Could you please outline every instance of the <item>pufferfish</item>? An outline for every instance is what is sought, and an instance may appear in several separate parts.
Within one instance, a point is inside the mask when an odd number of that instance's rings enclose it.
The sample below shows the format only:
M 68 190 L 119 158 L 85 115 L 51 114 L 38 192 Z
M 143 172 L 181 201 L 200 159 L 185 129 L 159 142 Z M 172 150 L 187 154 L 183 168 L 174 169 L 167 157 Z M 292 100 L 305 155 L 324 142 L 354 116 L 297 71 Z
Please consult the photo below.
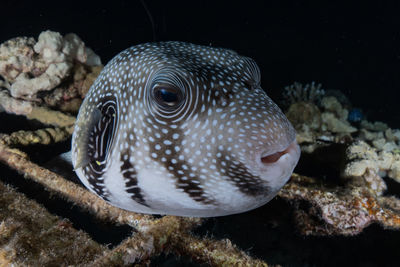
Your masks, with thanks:
M 258 207 L 271 200 L 290 177 L 300 155 L 300 150 L 295 138 L 297 133 L 282 112 L 260 87 L 260 70 L 254 61 L 231 50 L 180 42 L 162 42 L 137 45 L 122 51 L 106 65 L 88 92 L 79 111 L 72 139 L 72 163 L 79 178 L 88 189 L 112 205 L 128 210 L 141 213 L 204 217 L 228 215 L 247 211 Z

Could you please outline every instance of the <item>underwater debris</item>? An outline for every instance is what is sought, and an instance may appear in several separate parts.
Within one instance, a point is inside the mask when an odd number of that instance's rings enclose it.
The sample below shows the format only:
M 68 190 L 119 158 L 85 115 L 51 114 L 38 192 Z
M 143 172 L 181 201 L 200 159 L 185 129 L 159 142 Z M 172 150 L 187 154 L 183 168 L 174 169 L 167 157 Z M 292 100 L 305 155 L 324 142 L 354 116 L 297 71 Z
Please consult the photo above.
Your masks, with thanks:
M 146 226 L 148 221 L 152 216 L 142 215 L 125 211 L 112 206 L 103 201 L 88 191 L 68 180 L 32 162 L 26 157 L 24 153 L 20 153 L 18 149 L 12 149 L 6 145 L 0 144 L 0 161 L 24 174 L 26 178 L 29 178 L 40 184 L 44 185 L 48 189 L 60 195 L 69 201 L 80 206 L 84 209 L 91 211 L 100 219 L 105 220 L 110 220 L 118 223 L 132 225 L 130 226 L 139 227 Z M 136 223 L 139 219 L 142 224 Z
M 128 265 L 136 262 L 149 263 L 152 256 L 157 255 L 163 252 L 173 252 L 177 255 L 185 255 L 189 256 L 196 261 L 206 263 L 211 266 L 268 266 L 265 262 L 252 258 L 244 252 L 240 250 L 228 239 L 218 240 L 214 240 L 207 238 L 198 238 L 189 233 L 188 230 L 192 229 L 194 225 L 197 225 L 203 220 L 191 218 L 192 219 L 172 216 L 164 216 L 158 224 L 153 224 L 140 236 L 131 237 L 122 242 L 117 248 L 105 254 L 92 263 L 93 266 L 117 266 Z
M 168 216 L 157 219 L 150 215 L 142 215 L 120 209 L 110 205 L 93 194 L 58 175 L 31 162 L 16 150 L 0 144 L 0 161 L 17 170 L 29 178 L 44 185 L 47 189 L 60 195 L 87 210 L 100 219 L 122 224 L 127 224 L 139 231 L 112 250 L 104 249 L 102 254 L 87 265 L 94 266 L 118 266 L 136 263 L 146 263 L 151 258 L 163 252 L 167 253 L 172 252 L 178 255 L 189 255 L 193 260 L 209 264 L 213 266 L 220 266 L 225 262 L 229 262 L 233 265 L 244 264 L 248 266 L 268 266 L 265 262 L 252 258 L 237 248 L 228 240 L 219 241 L 205 238 L 198 238 L 190 234 L 190 230 L 202 223 L 203 219 Z
M 60 218 L 49 213 L 45 208 L 9 187 L 0 182 L 0 258 L 1 266 L 59 266 L 85 264 L 92 262 L 95 258 L 101 256 L 103 252 L 106 248 L 92 240 L 87 233 L 80 231 L 68 226 L 67 220 Z
M 0 75 L 6 80 L 1 83 L 2 91 L 0 95 L 0 104 L 5 111 L 16 114 L 28 114 L 32 107 L 38 105 L 44 105 L 51 108 L 62 111 L 76 113 L 84 96 L 99 73 L 102 68 L 100 59 L 90 48 L 86 47 L 81 39 L 73 33 L 63 36 L 57 32 L 45 31 L 40 34 L 37 43 L 33 38 L 23 37 L 14 38 L 5 42 L 0 45 Z M 8 95 L 4 90 L 8 90 Z
M 22 130 L 14 132 L 10 135 L 2 134 L 0 132 L 0 143 L 7 145 L 11 147 L 18 146 L 26 146 L 30 145 L 37 144 L 47 145 L 64 141 L 68 139 L 71 135 L 73 130 L 72 126 L 68 127 L 58 128 L 47 128 L 41 129 L 34 131 L 24 131 Z

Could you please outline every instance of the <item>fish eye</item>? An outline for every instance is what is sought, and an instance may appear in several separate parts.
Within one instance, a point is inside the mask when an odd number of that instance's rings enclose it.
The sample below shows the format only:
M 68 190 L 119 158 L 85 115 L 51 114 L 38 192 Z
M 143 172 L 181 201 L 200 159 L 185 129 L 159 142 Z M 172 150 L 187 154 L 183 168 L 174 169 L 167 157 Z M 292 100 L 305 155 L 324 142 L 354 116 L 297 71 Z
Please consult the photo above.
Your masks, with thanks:
M 168 85 L 159 85 L 155 87 L 154 86 L 153 93 L 154 97 L 158 104 L 164 107 L 171 108 L 178 106 L 182 102 L 183 98 L 183 96 L 182 92 L 179 88 Z

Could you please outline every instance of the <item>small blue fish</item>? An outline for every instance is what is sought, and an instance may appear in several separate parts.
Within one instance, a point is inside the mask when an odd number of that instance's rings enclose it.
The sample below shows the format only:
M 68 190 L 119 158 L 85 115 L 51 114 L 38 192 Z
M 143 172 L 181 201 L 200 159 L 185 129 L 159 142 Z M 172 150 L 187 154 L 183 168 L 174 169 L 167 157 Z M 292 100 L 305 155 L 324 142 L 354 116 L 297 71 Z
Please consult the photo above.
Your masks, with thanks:
M 143 213 L 209 217 L 239 213 L 259 207 L 273 198 L 290 177 L 300 155 L 300 151 L 295 139 L 295 130 L 282 112 L 260 87 L 260 72 L 255 62 L 230 50 L 179 42 L 162 42 L 138 45 L 123 51 L 108 63 L 90 89 L 80 109 L 72 140 L 72 160 L 76 173 L 87 188 L 111 204 L 131 211 Z

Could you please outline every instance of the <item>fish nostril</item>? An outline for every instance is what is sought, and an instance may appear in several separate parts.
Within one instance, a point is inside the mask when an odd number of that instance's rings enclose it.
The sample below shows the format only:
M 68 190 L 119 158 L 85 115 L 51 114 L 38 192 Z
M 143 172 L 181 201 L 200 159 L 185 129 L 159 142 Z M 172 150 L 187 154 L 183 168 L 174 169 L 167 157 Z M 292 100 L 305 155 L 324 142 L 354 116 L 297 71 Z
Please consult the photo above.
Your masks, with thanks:
M 273 153 L 273 154 L 266 156 L 261 158 L 261 162 L 263 163 L 270 164 L 278 161 L 281 157 L 283 155 L 287 153 L 286 150 L 285 151 Z

